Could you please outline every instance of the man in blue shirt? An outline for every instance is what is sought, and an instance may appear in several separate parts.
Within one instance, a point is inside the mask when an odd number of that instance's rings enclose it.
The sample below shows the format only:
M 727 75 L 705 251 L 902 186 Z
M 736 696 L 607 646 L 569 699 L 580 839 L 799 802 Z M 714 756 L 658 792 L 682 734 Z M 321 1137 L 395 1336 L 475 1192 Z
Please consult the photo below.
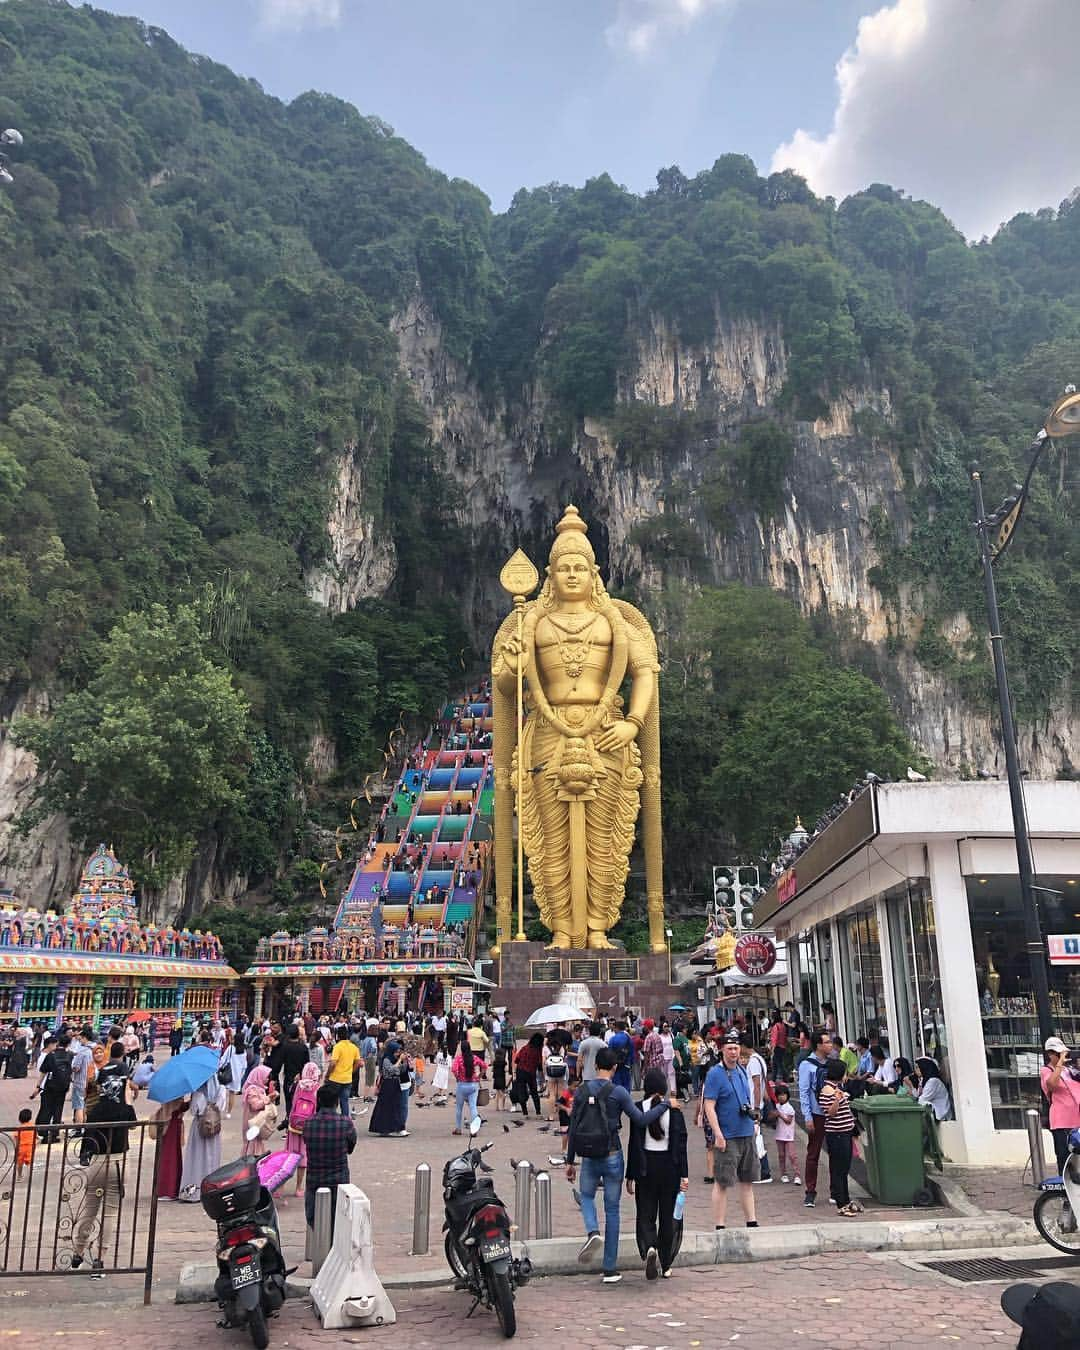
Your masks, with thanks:
M 713 1204 L 714 1221 L 717 1231 L 725 1227 L 728 1190 L 737 1183 L 747 1227 L 757 1228 L 753 1183 L 760 1177 L 755 1141 L 755 1124 L 748 1076 L 740 1063 L 740 1044 L 738 1032 L 731 1032 L 724 1040 L 721 1063 L 710 1069 L 706 1077 L 703 1095 L 705 1115 L 714 1137 L 714 1171 Z
M 620 1224 L 620 1205 L 624 1175 L 624 1160 L 619 1133 L 622 1114 L 641 1127 L 648 1126 L 670 1108 L 666 1100 L 644 1112 L 633 1102 L 627 1090 L 611 1081 L 617 1065 L 616 1054 L 606 1046 L 596 1052 L 594 1077 L 580 1085 L 574 1097 L 567 1138 L 566 1175 L 571 1184 L 575 1179 L 576 1135 L 591 1097 L 603 1090 L 609 1134 L 607 1155 L 602 1157 L 583 1156 L 581 1162 L 581 1210 L 587 1237 L 579 1253 L 579 1261 L 584 1262 L 601 1242 L 595 1200 L 597 1190 L 602 1183 L 604 1194 L 605 1228 L 603 1243 L 603 1283 L 612 1284 L 621 1280 L 617 1265 Z
M 808 1139 L 804 1173 L 805 1191 L 804 1206 L 815 1207 L 819 1159 L 825 1134 L 825 1116 L 818 1095 L 825 1076 L 825 1066 L 832 1049 L 832 1038 L 825 1032 L 814 1032 L 811 1037 L 811 1054 L 799 1065 L 798 1082 L 800 1105 Z
M 608 1040 L 608 1047 L 616 1056 L 616 1066 L 612 1081 L 630 1091 L 631 1083 L 631 1069 L 634 1058 L 633 1040 L 627 1032 L 625 1020 L 618 1020 L 615 1024 L 615 1030 Z

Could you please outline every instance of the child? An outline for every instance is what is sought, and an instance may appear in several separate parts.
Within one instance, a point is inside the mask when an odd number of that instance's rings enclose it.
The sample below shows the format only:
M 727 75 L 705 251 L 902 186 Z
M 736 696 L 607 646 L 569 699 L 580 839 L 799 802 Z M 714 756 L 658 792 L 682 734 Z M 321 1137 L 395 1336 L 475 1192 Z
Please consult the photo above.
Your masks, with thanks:
M 850 1095 L 844 1089 L 846 1067 L 841 1060 L 829 1060 L 826 1065 L 826 1081 L 819 1093 L 819 1101 L 825 1111 L 825 1143 L 828 1150 L 831 1198 L 839 1214 L 845 1217 L 854 1217 L 863 1212 L 862 1206 L 850 1198 L 848 1179 L 851 1164 L 856 1123 L 850 1104 Z
M 795 1110 L 789 1100 L 789 1090 L 786 1085 L 779 1083 L 775 1087 L 776 1108 L 777 1114 L 775 1130 L 781 1183 L 789 1183 L 792 1174 L 796 1185 L 801 1184 L 799 1175 L 795 1143 Z
M 16 1179 L 20 1178 L 24 1167 L 32 1167 L 36 1143 L 36 1130 L 29 1125 L 32 1119 L 32 1111 L 28 1108 L 22 1108 L 19 1113 L 18 1119 L 20 1127 L 16 1134 Z
M 565 1165 L 570 1117 L 573 1105 L 574 1093 L 568 1089 L 564 1089 L 557 1098 L 558 1116 L 558 1125 L 557 1132 L 561 1137 L 562 1153 L 561 1157 L 549 1156 L 548 1161 L 552 1166 Z
M 435 1069 L 432 1086 L 433 1090 L 433 1106 L 445 1106 L 450 1084 L 450 1057 L 445 1048 L 440 1048 L 435 1057 Z
M 494 1110 L 504 1112 L 507 1108 L 506 1055 L 505 1049 L 500 1046 L 495 1053 L 492 1069 L 492 1087 L 495 1095 Z

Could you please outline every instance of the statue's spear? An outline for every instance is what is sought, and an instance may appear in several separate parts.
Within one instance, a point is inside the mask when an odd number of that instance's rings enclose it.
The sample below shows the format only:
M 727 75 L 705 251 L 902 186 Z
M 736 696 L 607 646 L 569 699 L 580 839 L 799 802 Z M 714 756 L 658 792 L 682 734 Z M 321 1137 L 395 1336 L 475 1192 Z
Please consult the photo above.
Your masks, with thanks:
M 539 582 L 539 574 L 534 564 L 522 550 L 518 548 L 504 566 L 499 577 L 501 586 L 512 596 L 516 614 L 517 657 L 516 692 L 517 796 L 518 825 L 517 830 L 517 896 L 518 918 L 515 941 L 526 941 L 523 919 L 524 873 L 522 813 L 524 797 L 524 759 L 522 749 L 523 711 L 523 679 L 525 659 L 523 644 L 524 613 L 527 598 L 536 588 Z

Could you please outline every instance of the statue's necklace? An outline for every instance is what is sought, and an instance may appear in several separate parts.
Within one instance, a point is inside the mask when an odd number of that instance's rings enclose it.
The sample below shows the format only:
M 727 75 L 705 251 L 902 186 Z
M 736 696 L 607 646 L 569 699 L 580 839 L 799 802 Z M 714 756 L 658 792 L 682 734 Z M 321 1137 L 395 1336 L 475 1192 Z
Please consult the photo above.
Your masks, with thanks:
M 578 622 L 570 616 L 562 616 L 557 622 L 553 616 L 548 616 L 556 633 L 556 640 L 566 676 L 573 682 L 572 689 L 576 689 L 576 682 L 582 675 L 593 644 L 593 630 L 599 618 L 599 614 L 585 617 L 584 621 Z M 569 640 L 559 635 L 564 632 L 569 633 Z

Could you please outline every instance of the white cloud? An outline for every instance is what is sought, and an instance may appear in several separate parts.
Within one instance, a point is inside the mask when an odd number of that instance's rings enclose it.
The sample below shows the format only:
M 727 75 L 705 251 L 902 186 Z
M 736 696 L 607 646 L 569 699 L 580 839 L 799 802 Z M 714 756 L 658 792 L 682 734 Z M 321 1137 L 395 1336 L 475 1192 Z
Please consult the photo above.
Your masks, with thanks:
M 299 30 L 305 27 L 333 27 L 341 21 L 344 0 L 258 0 L 259 20 L 264 27 L 275 30 Z
M 670 36 L 686 32 L 699 19 L 708 13 L 731 7 L 738 0 L 617 0 L 616 15 L 606 30 L 607 40 L 614 49 L 626 51 L 639 58 L 647 58 L 659 42 Z
M 859 21 L 855 40 L 836 67 L 838 95 L 831 129 L 823 137 L 799 128 L 773 155 L 772 169 L 791 168 L 804 175 L 817 193 L 843 197 L 878 180 L 939 204 L 970 238 L 991 232 L 1017 212 L 1057 205 L 1080 181 L 1080 159 L 1074 150 L 1079 100 L 1070 60 L 1080 40 L 1080 4 L 1073 0 L 896 0 Z

